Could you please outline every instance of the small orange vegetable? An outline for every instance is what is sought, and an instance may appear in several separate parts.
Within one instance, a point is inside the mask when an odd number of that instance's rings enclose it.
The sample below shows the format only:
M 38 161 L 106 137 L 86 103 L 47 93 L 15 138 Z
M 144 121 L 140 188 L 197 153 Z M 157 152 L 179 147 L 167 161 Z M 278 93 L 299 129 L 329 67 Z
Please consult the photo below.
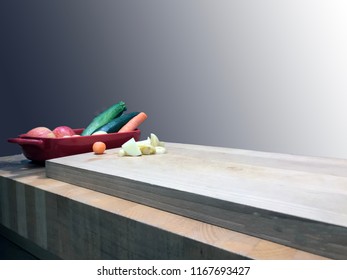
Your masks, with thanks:
M 144 112 L 140 112 L 139 114 L 135 116 L 126 123 L 118 132 L 129 132 L 134 130 L 140 126 L 147 118 L 147 116 Z
M 105 152 L 106 148 L 106 144 L 104 142 L 98 141 L 94 143 L 92 147 L 94 153 L 97 154 L 103 154 Z

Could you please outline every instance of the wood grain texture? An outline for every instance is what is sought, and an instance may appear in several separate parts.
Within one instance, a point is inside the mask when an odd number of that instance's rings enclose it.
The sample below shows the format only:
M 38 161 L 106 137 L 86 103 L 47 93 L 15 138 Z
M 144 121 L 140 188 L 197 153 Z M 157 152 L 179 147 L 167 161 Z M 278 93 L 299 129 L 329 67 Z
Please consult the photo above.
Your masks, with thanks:
M 118 149 L 109 150 L 101 156 L 90 153 L 51 160 L 46 163 L 46 175 L 52 178 L 108 194 L 233 230 L 294 247 L 332 258 L 340 259 L 347 258 L 347 160 L 308 157 L 192 145 L 168 143 L 168 153 L 163 155 L 136 157 L 117 157 Z
M 14 242 L 20 240 L 20 245 L 37 255 L 43 258 L 84 259 L 245 259 L 326 259 L 325 257 L 213 225 L 109 195 L 48 178 L 46 178 L 44 168 L 31 164 L 22 155 L 0 158 L 0 216 L 1 232 L 10 232 L 7 237 L 16 236 Z M 7 203 L 9 196 L 15 197 L 16 202 L 14 207 Z M 9 228 L 10 220 L 17 221 L 17 225 Z M 36 214 L 44 206 L 44 215 Z M 14 196 L 9 194 L 13 188 L 17 189 Z M 40 225 L 45 225 L 46 229 L 40 229 Z M 19 206 L 25 200 L 25 205 Z

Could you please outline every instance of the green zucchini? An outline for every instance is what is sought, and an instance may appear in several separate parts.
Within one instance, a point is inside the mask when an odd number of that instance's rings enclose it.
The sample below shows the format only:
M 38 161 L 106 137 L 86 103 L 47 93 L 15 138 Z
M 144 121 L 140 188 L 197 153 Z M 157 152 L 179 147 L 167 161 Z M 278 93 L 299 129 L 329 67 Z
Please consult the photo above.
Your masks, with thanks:
M 90 135 L 96 131 L 98 129 L 108 123 L 113 119 L 121 115 L 127 109 L 125 104 L 122 100 L 120 102 L 113 105 L 104 111 L 94 118 L 90 124 L 85 128 L 81 134 L 81 136 L 85 136 Z
M 118 132 L 126 123 L 134 117 L 140 113 L 138 112 L 130 112 L 132 113 L 124 114 L 122 115 L 110 121 L 110 122 L 96 130 L 97 131 L 104 131 L 108 133 Z

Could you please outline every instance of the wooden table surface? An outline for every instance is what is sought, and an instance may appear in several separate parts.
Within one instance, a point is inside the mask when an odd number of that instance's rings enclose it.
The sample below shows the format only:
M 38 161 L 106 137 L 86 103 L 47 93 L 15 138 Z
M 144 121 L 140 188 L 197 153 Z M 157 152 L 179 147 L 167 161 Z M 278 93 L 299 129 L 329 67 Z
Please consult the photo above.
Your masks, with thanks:
M 27 249 L 38 253 L 44 258 L 79 259 L 264 259 L 327 259 L 321 256 L 214 225 L 178 215 L 123 199 L 52 179 L 46 177 L 45 167 L 36 165 L 25 159 L 23 155 L 0 157 L 0 227 L 1 231 Z

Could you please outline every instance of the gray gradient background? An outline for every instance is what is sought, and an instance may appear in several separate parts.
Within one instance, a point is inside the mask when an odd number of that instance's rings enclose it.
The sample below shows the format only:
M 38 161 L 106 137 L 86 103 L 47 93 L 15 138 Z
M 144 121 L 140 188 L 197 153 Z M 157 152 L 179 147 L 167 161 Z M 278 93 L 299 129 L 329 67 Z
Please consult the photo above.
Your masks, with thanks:
M 141 127 L 144 137 L 153 132 L 166 141 L 191 143 L 285 153 L 347 158 L 347 1 L 289 1 L 265 0 L 261 1 L 145 0 L 56 1 L 36 0 L 27 1 L 1 0 L 0 5 L 0 79 L 1 103 L 0 155 L 8 155 L 21 152 L 17 145 L 7 143 L 6 139 L 27 131 L 35 126 L 43 125 L 52 128 L 61 125 L 84 128 L 98 112 L 123 99 L 128 105 L 129 111 L 144 110 L 150 117 Z

